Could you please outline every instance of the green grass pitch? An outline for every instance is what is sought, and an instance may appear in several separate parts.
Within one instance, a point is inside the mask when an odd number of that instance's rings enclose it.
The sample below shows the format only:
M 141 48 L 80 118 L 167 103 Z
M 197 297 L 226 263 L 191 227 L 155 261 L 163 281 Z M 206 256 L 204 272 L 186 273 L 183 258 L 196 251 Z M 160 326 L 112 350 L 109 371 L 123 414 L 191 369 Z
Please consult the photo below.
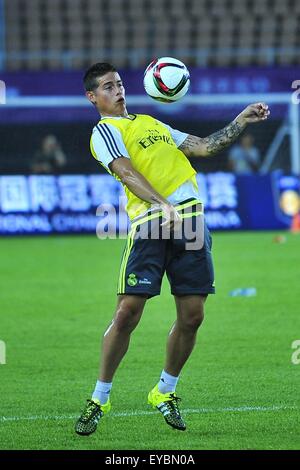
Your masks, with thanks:
M 299 412 L 300 365 L 292 364 L 292 342 L 300 338 L 299 299 L 300 236 L 287 234 L 287 243 L 277 244 L 272 242 L 274 233 L 219 233 L 213 236 L 217 294 L 209 297 L 206 306 L 206 319 L 199 333 L 196 347 L 181 376 L 177 390 L 188 428 L 186 432 L 174 431 L 165 424 L 161 415 L 147 406 L 147 394 L 157 381 L 164 362 L 165 341 L 175 313 L 173 297 L 169 294 L 168 282 L 164 280 L 162 294 L 147 303 L 141 322 L 132 336 L 131 346 L 115 377 L 112 394 L 112 412 L 101 420 L 97 432 L 88 438 L 74 434 L 74 421 L 92 391 L 97 377 L 100 336 L 110 321 L 115 307 L 118 270 L 125 240 L 99 240 L 93 236 L 1 239 L 1 298 L 0 339 L 6 343 L 6 364 L 0 365 L 0 449 L 176 449 L 180 450 L 213 449 L 300 449 Z M 257 297 L 229 297 L 229 291 L 240 286 L 257 288 Z

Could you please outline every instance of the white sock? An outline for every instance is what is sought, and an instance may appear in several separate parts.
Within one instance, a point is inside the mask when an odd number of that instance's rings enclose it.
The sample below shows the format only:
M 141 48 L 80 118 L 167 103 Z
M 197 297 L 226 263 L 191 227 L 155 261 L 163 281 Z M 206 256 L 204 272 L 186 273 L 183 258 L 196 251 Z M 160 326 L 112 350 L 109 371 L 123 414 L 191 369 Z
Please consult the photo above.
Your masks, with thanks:
M 96 399 L 100 401 L 100 404 L 106 404 L 109 398 L 109 395 L 112 387 L 112 383 L 103 382 L 98 380 L 97 380 L 94 392 L 93 391 L 92 399 Z
M 169 374 L 163 370 L 161 374 L 160 380 L 158 384 L 158 388 L 160 392 L 160 393 L 167 394 L 165 393 L 175 392 L 176 387 L 179 377 L 175 377 Z

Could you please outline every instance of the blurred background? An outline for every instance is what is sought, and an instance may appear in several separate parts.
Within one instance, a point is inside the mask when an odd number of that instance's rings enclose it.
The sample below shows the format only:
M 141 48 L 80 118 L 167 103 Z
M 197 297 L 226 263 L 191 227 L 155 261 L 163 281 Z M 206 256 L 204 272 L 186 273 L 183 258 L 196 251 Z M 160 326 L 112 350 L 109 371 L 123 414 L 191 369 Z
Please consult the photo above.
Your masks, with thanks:
M 117 205 L 116 196 L 123 193 L 114 182 L 107 183 L 105 171 L 89 154 L 90 131 L 99 118 L 84 96 L 81 76 L 92 63 L 105 61 L 113 63 L 119 70 L 126 87 L 129 112 L 149 113 L 178 129 L 204 137 L 227 124 L 250 102 L 267 101 L 271 111 L 270 119 L 262 124 L 250 126 L 235 145 L 211 159 L 193 159 L 192 164 L 199 173 L 202 195 L 214 221 L 217 216 L 213 211 L 220 210 L 218 222 L 209 221 L 214 228 L 247 228 L 273 228 L 290 225 L 291 219 L 299 210 L 300 145 L 299 140 L 299 107 L 297 103 L 297 81 L 300 77 L 300 3 L 296 0 L 0 0 L 0 78 L 2 82 L 2 95 L 0 107 L 0 164 L 2 179 L 1 206 L 2 220 L 16 220 L 7 218 L 10 213 L 69 210 L 86 212 L 99 204 L 104 191 L 109 201 Z M 180 103 L 168 105 L 155 102 L 146 96 L 143 87 L 143 72 L 153 57 L 172 56 L 184 61 L 191 73 L 191 91 Z M 253 186 L 263 188 L 258 200 L 268 200 L 266 208 L 274 207 L 273 223 L 267 221 L 264 213 L 259 222 L 253 225 L 252 214 L 245 213 Z M 223 215 L 243 207 L 235 222 L 220 222 Z M 45 177 L 26 179 L 24 175 L 41 175 Z M 21 180 L 11 176 L 24 176 Z

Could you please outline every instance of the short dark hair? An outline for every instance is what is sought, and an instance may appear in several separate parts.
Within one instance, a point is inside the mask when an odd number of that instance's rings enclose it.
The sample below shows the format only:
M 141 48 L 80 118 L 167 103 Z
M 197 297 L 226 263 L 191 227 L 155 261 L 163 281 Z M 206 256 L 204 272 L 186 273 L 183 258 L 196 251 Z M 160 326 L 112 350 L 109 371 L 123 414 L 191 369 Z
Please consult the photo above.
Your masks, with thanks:
M 116 72 L 115 68 L 112 64 L 108 63 L 97 63 L 93 65 L 92 65 L 86 72 L 83 79 L 84 85 L 86 91 L 92 91 L 98 87 L 98 81 L 97 79 L 102 76 L 109 72 Z

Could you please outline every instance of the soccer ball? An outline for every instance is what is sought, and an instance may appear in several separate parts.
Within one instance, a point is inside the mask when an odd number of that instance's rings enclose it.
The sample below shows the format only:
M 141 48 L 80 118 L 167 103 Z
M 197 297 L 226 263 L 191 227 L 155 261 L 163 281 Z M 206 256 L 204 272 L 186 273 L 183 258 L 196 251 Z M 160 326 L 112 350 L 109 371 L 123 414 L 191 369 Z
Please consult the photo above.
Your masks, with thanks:
M 144 75 L 144 87 L 147 94 L 154 99 L 162 102 L 169 103 L 177 101 L 183 97 L 187 93 L 190 83 L 190 77 L 189 72 L 184 63 L 174 58 L 168 57 L 165 57 L 153 60 L 146 69 Z

